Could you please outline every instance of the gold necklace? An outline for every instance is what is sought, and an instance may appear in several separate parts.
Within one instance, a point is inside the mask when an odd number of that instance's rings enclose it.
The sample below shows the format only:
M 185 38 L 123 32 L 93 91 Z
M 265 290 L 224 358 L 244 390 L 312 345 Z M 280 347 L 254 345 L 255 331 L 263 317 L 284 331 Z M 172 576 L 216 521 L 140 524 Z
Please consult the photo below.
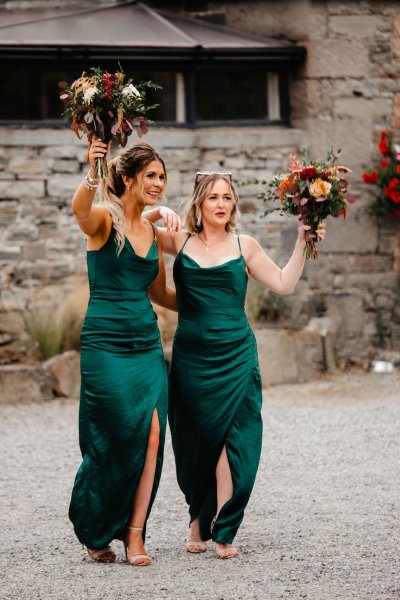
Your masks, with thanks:
M 226 235 L 224 240 L 218 240 L 210 244 L 206 244 L 202 239 L 200 236 L 200 234 L 198 234 L 198 238 L 203 244 L 206 248 L 207 251 L 209 251 L 209 248 L 220 242 L 225 241 L 227 234 Z

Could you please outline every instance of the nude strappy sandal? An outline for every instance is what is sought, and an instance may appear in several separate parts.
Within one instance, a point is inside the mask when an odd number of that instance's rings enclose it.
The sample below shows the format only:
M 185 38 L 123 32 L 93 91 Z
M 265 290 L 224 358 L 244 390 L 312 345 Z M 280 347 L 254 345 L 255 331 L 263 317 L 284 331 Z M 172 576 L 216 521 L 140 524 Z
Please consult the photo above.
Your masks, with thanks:
M 185 546 L 187 552 L 196 554 L 197 553 L 203 553 L 207 551 L 208 547 L 208 546 L 206 541 L 199 540 L 193 541 L 194 540 L 190 541 L 187 541 Z
M 99 550 L 92 553 L 92 554 L 89 552 L 89 548 L 86 548 L 87 553 L 90 558 L 98 562 L 113 562 L 116 560 L 116 556 L 112 548 L 109 545 Z M 108 553 L 112 553 L 114 557 L 110 558 L 101 558 Z
M 129 549 L 127 544 L 125 540 L 127 535 L 124 535 L 124 540 L 123 540 L 125 551 L 126 560 L 130 565 L 140 567 L 148 566 L 152 563 L 152 559 L 146 554 L 141 554 L 129 556 Z M 125 530 L 142 531 L 144 528 L 132 527 L 128 526 Z

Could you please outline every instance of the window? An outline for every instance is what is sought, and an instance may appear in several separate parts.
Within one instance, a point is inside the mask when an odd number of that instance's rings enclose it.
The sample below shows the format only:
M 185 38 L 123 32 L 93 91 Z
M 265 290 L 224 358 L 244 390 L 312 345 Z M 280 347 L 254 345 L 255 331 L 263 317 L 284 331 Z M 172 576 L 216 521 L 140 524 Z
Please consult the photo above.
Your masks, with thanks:
M 207 70 L 196 72 L 195 82 L 196 121 L 251 120 L 269 120 L 268 94 L 268 73 L 264 70 L 239 70 L 223 72 Z
M 161 90 L 147 90 L 147 99 L 149 104 L 160 104 L 147 116 L 157 124 L 200 126 L 216 124 L 228 124 L 252 122 L 277 123 L 285 121 L 285 115 L 282 109 L 281 88 L 282 75 L 277 72 L 269 72 L 264 69 L 231 69 L 187 69 L 183 71 L 142 69 L 126 61 L 122 63 L 125 71 L 137 83 L 150 80 L 162 86 Z M 71 82 L 80 76 L 83 68 L 81 63 L 60 67 L 51 62 L 38 64 L 31 68 L 16 61 L 13 69 L 6 67 L 0 68 L 0 102 L 0 124 L 47 122 L 53 125 L 62 124 L 61 115 L 63 111 L 63 104 L 59 98 L 58 82 L 64 80 Z M 117 60 L 99 66 L 113 72 L 117 69 Z

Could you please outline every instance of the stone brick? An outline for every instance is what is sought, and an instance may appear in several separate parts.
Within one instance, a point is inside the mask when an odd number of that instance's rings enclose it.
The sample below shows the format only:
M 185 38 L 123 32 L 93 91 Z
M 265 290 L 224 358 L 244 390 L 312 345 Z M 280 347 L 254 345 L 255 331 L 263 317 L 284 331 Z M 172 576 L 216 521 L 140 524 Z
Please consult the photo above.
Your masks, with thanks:
M 389 98 L 377 98 L 369 99 L 352 96 L 354 97 L 340 98 L 336 98 L 333 103 L 334 109 L 334 114 L 337 118 L 346 117 L 355 118 L 359 119 L 362 115 L 363 118 L 372 118 L 376 117 L 381 118 L 390 118 L 392 110 L 392 100 Z
M 306 115 L 328 115 L 332 113 L 332 90 L 333 82 L 329 79 L 301 79 L 293 82 L 291 89 L 291 97 L 293 108 L 293 116 L 298 117 Z
M 359 118 L 347 118 L 340 119 L 328 119 L 324 120 L 315 118 L 305 120 L 309 135 L 311 155 L 316 158 L 323 159 L 331 145 L 342 149 L 341 162 L 350 168 L 359 171 L 361 164 L 366 164 L 370 163 L 371 155 L 373 144 L 371 133 L 372 127 L 372 122 L 367 119 L 363 120 L 363 125 L 361 128 Z
M 297 332 L 289 330 L 282 330 L 263 328 L 255 328 L 254 333 L 256 338 L 259 357 L 260 371 L 264 385 L 273 385 L 287 383 L 304 382 L 317 378 L 323 369 L 323 358 L 321 337 L 317 334 L 303 331 Z
M 332 319 L 333 326 L 336 333 L 340 332 L 340 336 L 349 336 L 359 334 L 363 329 L 365 325 L 366 315 L 363 306 L 363 299 L 360 291 L 360 295 L 339 293 L 335 294 L 326 294 L 325 298 L 327 309 L 327 316 Z
M 260 147 L 265 146 L 270 148 L 276 146 L 281 148 L 287 145 L 292 148 L 297 147 L 300 143 L 304 143 L 305 132 L 301 130 L 278 127 L 250 127 L 248 128 L 238 128 L 232 129 L 223 128 L 199 129 L 195 142 L 202 148 L 207 150 L 216 149 L 222 154 L 221 149 L 235 147 L 240 150 L 248 151 L 254 153 L 252 147 Z
M 330 218 L 327 224 L 327 230 L 326 237 L 320 248 L 321 254 L 325 254 L 331 252 L 347 253 L 351 252 L 364 253 L 373 253 L 377 251 L 378 245 L 378 234 L 375 222 L 373 218 L 363 211 L 351 210 L 348 214 L 348 218 L 344 222 L 342 218 Z M 342 259 L 346 261 L 346 253 Z
M 4 260 L 9 261 L 18 260 L 21 256 L 21 250 L 20 246 L 8 246 L 0 245 L 0 260 Z
M 327 35 L 327 27 L 328 23 L 325 2 L 312 2 L 311 6 L 309 0 L 296 0 L 283 6 L 281 0 L 269 0 L 266 6 L 263 2 L 230 2 L 225 12 L 226 25 L 235 28 L 247 31 L 264 36 L 270 36 L 274 37 L 281 36 L 292 40 L 319 39 L 325 39 Z
M 393 36 L 392 39 L 391 46 L 392 48 L 393 58 L 398 59 L 400 58 L 400 36 Z
M 64 176 L 58 175 L 53 175 L 49 176 L 47 184 L 47 191 L 50 197 L 54 197 L 59 198 L 68 197 L 72 198 L 73 195 L 77 187 L 82 180 L 84 176 L 83 174 L 73 174 Z
M 393 35 L 398 36 L 400 36 L 400 15 L 395 15 L 397 16 L 393 16 L 392 21 L 392 27 Z
M 14 199 L 9 201 L 2 201 L 0 204 L 0 209 L 1 217 L 0 221 L 2 226 L 7 226 L 14 222 L 18 214 L 19 209 L 19 205 Z
M 59 159 L 53 162 L 52 169 L 53 171 L 61 173 L 78 173 L 80 169 L 80 165 L 77 160 L 67 159 Z
M 46 259 L 46 244 L 41 241 L 39 242 L 23 242 L 22 247 L 22 259 L 32 261 L 40 259 Z
M 400 128 L 400 115 L 394 115 L 392 119 L 392 128 L 396 130 L 399 130 Z
M 4 180 L 0 180 L 0 197 L 3 199 L 11 199 L 25 197 L 42 197 L 44 194 L 44 181 L 18 181 L 14 180 L 10 181 Z
M 0 367 L 0 403 L 24 403 L 24 404 L 48 401 L 53 399 L 50 374 L 40 367 L 24 365 L 4 365 Z
M 381 15 L 343 15 L 331 16 L 329 19 L 330 34 L 345 36 L 350 39 L 359 38 L 369 38 L 377 35 L 384 28 L 389 29 L 390 25 L 390 21 L 389 18 L 383 19 Z
M 357 77 L 362 73 L 368 72 L 369 62 L 369 56 L 368 47 L 358 40 L 337 40 L 325 39 L 320 42 L 311 41 L 305 43 L 308 58 L 305 64 L 305 69 L 307 77 Z
M 19 179 L 44 179 L 46 172 L 46 166 L 44 161 L 39 159 L 31 159 L 24 157 L 20 157 L 18 156 L 11 159 L 9 163 L 9 171 L 17 174 Z
M 327 3 L 327 7 L 329 14 L 345 15 L 362 14 L 370 14 L 370 0 L 338 0 L 336 1 Z
M 181 186 L 181 172 L 175 169 L 173 170 L 168 170 L 168 177 L 167 186 L 165 192 L 167 199 L 171 194 L 171 196 L 176 195 L 179 193 Z M 161 204 L 164 201 L 160 200 Z
M 63 159 L 78 159 L 78 150 L 79 150 L 76 146 L 72 146 L 64 144 L 63 145 L 46 147 L 41 150 L 41 156 L 46 158 Z
M 43 363 L 43 368 L 51 374 L 52 387 L 55 393 L 59 396 L 65 396 L 74 399 L 79 399 L 80 393 L 80 356 L 77 351 L 71 350 L 55 356 Z

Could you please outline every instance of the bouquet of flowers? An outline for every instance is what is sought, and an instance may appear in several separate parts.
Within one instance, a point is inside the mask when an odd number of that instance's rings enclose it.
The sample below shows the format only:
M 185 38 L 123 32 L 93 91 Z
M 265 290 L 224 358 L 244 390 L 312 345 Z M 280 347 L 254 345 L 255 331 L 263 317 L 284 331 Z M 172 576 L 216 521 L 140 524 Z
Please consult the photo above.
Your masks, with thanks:
M 390 130 L 381 131 L 378 147 L 382 157 L 377 168 L 363 173 L 362 178 L 365 183 L 377 185 L 381 190 L 375 201 L 371 207 L 371 212 L 378 215 L 388 214 L 393 216 L 400 217 L 400 149 L 394 145 L 393 134 Z
M 88 73 L 83 72 L 81 76 L 70 85 L 63 81 L 58 84 L 60 88 L 60 98 L 65 104 L 65 110 L 61 116 L 71 121 L 71 128 L 79 139 L 85 132 L 88 138 L 89 147 L 93 136 L 99 137 L 104 143 L 115 141 L 122 147 L 126 145 L 127 139 L 135 128 L 139 137 L 148 132 L 145 113 L 159 105 L 146 106 L 146 88 L 159 89 L 160 86 L 149 81 L 134 85 L 131 78 L 127 79 L 120 65 L 116 73 L 103 72 L 100 68 L 91 68 Z M 105 159 L 98 159 L 96 167 L 95 177 L 103 178 L 107 172 L 107 164 Z
M 340 153 L 339 149 L 336 155 L 331 147 L 324 162 L 311 161 L 303 150 L 300 158 L 291 155 L 289 173 L 275 177 L 270 181 L 257 181 L 257 183 L 266 185 L 266 191 L 258 195 L 265 202 L 280 199 L 280 206 L 267 209 L 265 214 L 278 210 L 283 214 L 297 216 L 305 233 L 305 255 L 307 259 L 318 257 L 314 239 L 318 241 L 316 231 L 321 222 L 329 215 L 346 218 L 347 210 L 347 204 L 355 202 L 355 197 L 347 194 L 348 183 L 344 175 L 351 172 L 347 167 L 335 164 Z

